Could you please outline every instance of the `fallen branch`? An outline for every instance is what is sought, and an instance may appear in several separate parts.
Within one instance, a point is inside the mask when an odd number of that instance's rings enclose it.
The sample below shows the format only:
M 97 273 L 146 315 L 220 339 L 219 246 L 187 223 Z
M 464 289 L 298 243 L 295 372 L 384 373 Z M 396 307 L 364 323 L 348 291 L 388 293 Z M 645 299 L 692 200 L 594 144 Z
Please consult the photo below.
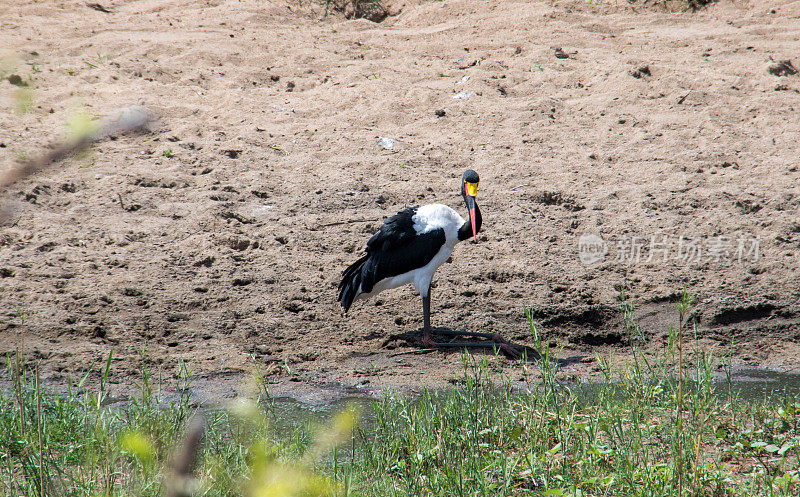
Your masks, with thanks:
M 96 129 L 64 143 L 57 144 L 40 156 L 21 161 L 0 176 L 0 191 L 5 190 L 13 184 L 30 176 L 110 136 L 142 129 L 154 119 L 149 110 L 141 106 L 133 106 L 121 109 L 114 118 L 104 118 Z M 8 218 L 9 213 L 0 204 L 0 225 Z
M 428 348 L 424 349 L 419 349 L 404 351 L 388 354 L 388 357 L 394 357 L 406 355 L 416 355 L 428 353 L 435 352 L 440 349 L 432 348 Z
M 205 417 L 197 413 L 187 427 L 181 445 L 177 447 L 169 462 L 170 473 L 167 478 L 168 497 L 190 497 L 196 493 L 199 483 L 193 473 L 201 452 L 203 439 L 206 427 Z

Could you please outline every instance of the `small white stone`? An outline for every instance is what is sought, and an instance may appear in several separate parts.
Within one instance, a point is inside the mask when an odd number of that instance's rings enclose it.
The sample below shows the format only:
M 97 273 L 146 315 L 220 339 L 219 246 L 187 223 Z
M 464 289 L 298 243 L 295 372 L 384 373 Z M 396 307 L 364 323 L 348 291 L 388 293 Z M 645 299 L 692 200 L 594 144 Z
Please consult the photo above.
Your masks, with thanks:
M 385 149 L 390 150 L 393 148 L 396 142 L 394 139 L 386 137 L 380 137 L 376 138 L 376 140 L 379 145 Z
M 461 92 L 453 95 L 452 96 L 453 99 L 468 99 L 475 95 L 475 93 L 473 92 Z

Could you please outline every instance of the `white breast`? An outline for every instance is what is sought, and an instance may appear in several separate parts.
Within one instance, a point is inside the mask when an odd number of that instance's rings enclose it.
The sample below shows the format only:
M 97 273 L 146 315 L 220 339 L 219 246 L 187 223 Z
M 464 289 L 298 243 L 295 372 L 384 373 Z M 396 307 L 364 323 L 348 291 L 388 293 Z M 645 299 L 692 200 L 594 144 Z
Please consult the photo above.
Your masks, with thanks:
M 465 221 L 456 211 L 448 206 L 439 203 L 420 206 L 413 218 L 414 224 L 414 228 L 417 233 L 425 233 L 435 229 L 443 229 L 445 233 L 446 241 L 445 245 L 452 250 L 458 242 L 458 231 Z

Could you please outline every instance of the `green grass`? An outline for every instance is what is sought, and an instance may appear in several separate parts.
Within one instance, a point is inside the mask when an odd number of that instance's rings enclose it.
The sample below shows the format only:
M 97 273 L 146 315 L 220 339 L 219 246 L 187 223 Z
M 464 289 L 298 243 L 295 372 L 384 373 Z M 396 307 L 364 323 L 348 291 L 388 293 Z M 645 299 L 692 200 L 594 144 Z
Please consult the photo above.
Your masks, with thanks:
M 0 393 L 0 495 L 130 496 L 181 495 L 255 495 L 472 496 L 522 495 L 621 496 L 795 496 L 800 492 L 800 398 L 786 394 L 777 401 L 745 401 L 711 379 L 711 372 L 720 362 L 701 350 L 686 356 L 685 373 L 678 367 L 691 327 L 684 320 L 691 301 L 683 294 L 679 325 L 657 359 L 639 352 L 644 339 L 623 292 L 619 307 L 626 321 L 633 361 L 617 369 L 598 358 L 608 381 L 594 385 L 567 385 L 557 381 L 557 353 L 531 324 L 531 333 L 544 361 L 519 364 L 517 371 L 527 378 L 526 389 L 512 388 L 508 378 L 494 374 L 489 359 L 463 355 L 464 368 L 453 389 L 425 392 L 415 399 L 390 395 L 368 407 L 370 423 L 352 430 L 358 413 L 350 408 L 319 428 L 307 424 L 288 433 L 276 434 L 264 381 L 259 381 L 262 403 L 241 398 L 227 409 L 200 411 L 206 421 L 205 436 L 191 471 L 178 470 L 175 462 L 187 424 L 199 412 L 186 395 L 169 400 L 153 387 L 143 354 L 137 398 L 125 403 L 109 403 L 109 359 L 100 369 L 98 386 L 88 389 L 81 381 L 58 394 L 40 389 L 36 366 L 13 354 L 5 358 L 13 386 Z M 187 392 L 192 372 L 184 366 L 176 390 Z
M 784 398 L 781 403 L 747 403 L 734 396 L 724 399 L 716 392 L 705 355 L 694 366 L 698 380 L 685 383 L 682 414 L 677 415 L 680 383 L 672 376 L 643 378 L 634 366 L 624 369 L 616 381 L 592 387 L 559 385 L 550 367 L 542 367 L 531 393 L 521 393 L 493 381 L 487 364 L 466 356 L 463 382 L 458 388 L 437 394 L 426 393 L 416 401 L 392 398 L 375 405 L 378 422 L 376 433 L 366 435 L 364 458 L 368 472 L 381 476 L 366 480 L 369 495 L 568 495 L 659 496 L 796 495 L 800 489 L 797 470 L 800 441 L 798 426 L 800 407 L 797 397 Z

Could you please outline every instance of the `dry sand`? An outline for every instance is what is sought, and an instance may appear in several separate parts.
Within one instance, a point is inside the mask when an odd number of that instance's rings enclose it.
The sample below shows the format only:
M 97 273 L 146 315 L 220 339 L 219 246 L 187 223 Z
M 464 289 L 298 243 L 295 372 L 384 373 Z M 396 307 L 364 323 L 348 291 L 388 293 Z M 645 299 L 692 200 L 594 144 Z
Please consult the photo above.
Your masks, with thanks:
M 102 1 L 107 14 L 80 2 L 5 2 L 0 8 L 0 47 L 17 61 L 3 63 L 30 84 L 31 113 L 14 113 L 17 86 L 0 81 L 0 170 L 63 134 L 69 114 L 82 107 L 100 117 L 129 104 L 145 104 L 162 118 L 153 133 L 101 143 L 95 151 L 12 187 L 6 195 L 16 212 L 11 224 L 0 228 L 0 353 L 15 349 L 22 334 L 14 308 L 25 311 L 24 344 L 28 358 L 41 359 L 47 377 L 56 383 L 99 364 L 114 349 L 112 381 L 130 386 L 143 353 L 168 378 L 187 360 L 212 396 L 228 396 L 254 364 L 270 375 L 273 392 L 307 398 L 331 393 L 443 385 L 462 368 L 459 353 L 410 353 L 420 349 L 421 304 L 410 288 L 389 291 L 343 315 L 335 300 L 338 278 L 383 220 L 403 206 L 442 201 L 464 211 L 456 189 L 462 171 L 471 167 L 482 175 L 478 199 L 485 216 L 479 244 L 462 244 L 438 273 L 433 294 L 433 324 L 447 328 L 499 332 L 525 345 L 533 342 L 522 308 L 530 306 L 542 334 L 572 358 L 563 375 L 597 375 L 595 353 L 624 361 L 628 350 L 616 306 L 620 285 L 627 284 L 654 354 L 661 350 L 668 326 L 677 324 L 674 295 L 686 285 L 697 297 L 698 346 L 734 353 L 734 363 L 784 368 L 799 366 L 800 307 L 798 303 L 800 75 L 771 75 L 769 67 L 789 58 L 800 68 L 800 2 L 722 2 L 696 13 L 624 3 L 424 1 L 388 4 L 390 16 L 380 23 L 323 14 L 318 6 L 282 1 Z M 588 233 L 605 239 L 605 261 L 586 266 L 579 257 L 578 239 Z M 694 240 L 703 252 L 681 260 L 677 245 Z M 516 379 L 520 367 L 501 357 L 490 361 Z M 638 261 L 622 249 L 633 240 L 643 248 Z M 377 144 L 379 136 L 397 140 L 390 151 Z

